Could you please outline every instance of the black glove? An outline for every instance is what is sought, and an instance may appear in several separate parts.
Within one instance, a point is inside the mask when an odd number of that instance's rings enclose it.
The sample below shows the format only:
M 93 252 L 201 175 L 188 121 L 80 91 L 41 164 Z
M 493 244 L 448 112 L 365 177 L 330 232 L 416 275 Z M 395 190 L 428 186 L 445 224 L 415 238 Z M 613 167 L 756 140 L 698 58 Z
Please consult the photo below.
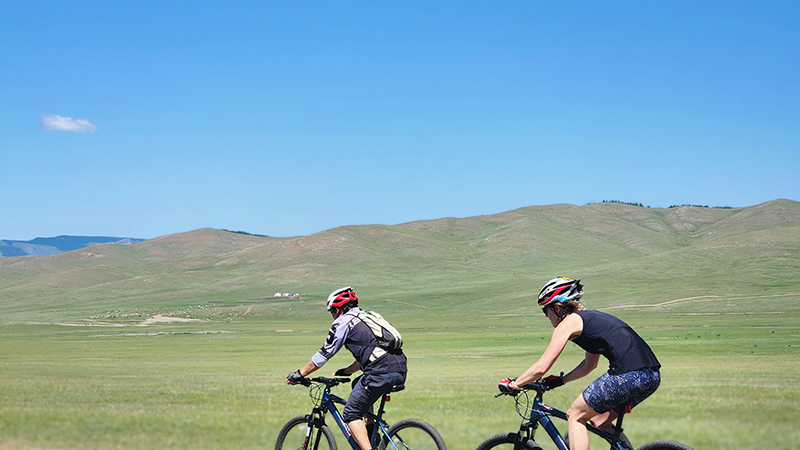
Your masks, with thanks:
M 541 381 L 544 386 L 549 390 L 559 387 L 564 385 L 563 372 L 560 376 L 551 375 L 542 379 Z
M 347 371 L 348 368 L 341 368 L 343 369 L 338 369 L 334 374 L 334 376 L 341 377 L 349 377 L 350 375 Z
M 287 376 L 287 382 L 290 384 L 296 384 L 302 382 L 304 379 L 299 370 L 296 371 L 291 373 Z
M 510 385 L 512 381 L 516 380 L 516 378 L 512 379 L 507 378 L 499 382 L 498 385 L 499 390 L 503 393 L 511 393 L 515 392 L 515 388 L 514 390 Z

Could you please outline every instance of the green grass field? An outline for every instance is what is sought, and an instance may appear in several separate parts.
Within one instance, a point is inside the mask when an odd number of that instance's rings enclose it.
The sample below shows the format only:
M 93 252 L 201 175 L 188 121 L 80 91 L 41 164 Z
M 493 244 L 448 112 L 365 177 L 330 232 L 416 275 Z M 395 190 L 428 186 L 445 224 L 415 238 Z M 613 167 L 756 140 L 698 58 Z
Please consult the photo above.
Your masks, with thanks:
M 330 320 L 323 307 L 312 301 L 285 301 L 226 308 L 224 316 L 203 310 L 214 319 L 198 322 L 135 326 L 131 317 L 108 322 L 117 326 L 11 325 L 0 326 L 0 449 L 160 449 L 271 448 L 283 422 L 312 408 L 305 387 L 284 385 L 285 376 L 305 363 L 325 339 Z M 738 299 L 742 310 L 734 314 L 697 313 L 697 305 L 611 311 L 634 325 L 652 346 L 664 366 L 662 388 L 628 417 L 625 430 L 636 446 L 653 439 L 677 439 L 698 449 L 795 448 L 800 440 L 800 297 L 787 295 L 776 309 Z M 494 399 L 498 379 L 519 374 L 540 355 L 552 330 L 535 306 L 529 314 L 470 315 L 466 310 L 458 320 L 446 319 L 434 309 L 393 308 L 389 302 L 375 301 L 375 309 L 382 310 L 403 331 L 410 372 L 406 391 L 393 395 L 387 418 L 418 417 L 436 426 L 451 449 L 471 449 L 494 433 L 516 430 L 520 421 L 509 398 Z M 550 393 L 546 399 L 552 405 L 564 409 L 591 379 L 587 378 Z M 583 357 L 578 347 L 570 344 L 553 371 L 567 371 Z M 349 354 L 342 352 L 319 373 L 325 374 L 350 363 Z M 338 387 L 336 393 L 347 396 L 347 387 Z
M 324 342 L 331 318 L 322 305 L 330 290 L 353 284 L 365 308 L 382 312 L 403 334 L 410 371 L 406 390 L 393 396 L 387 419 L 414 417 L 428 421 L 440 431 L 450 449 L 469 450 L 496 433 L 517 430 L 520 420 L 510 398 L 494 398 L 497 380 L 521 374 L 543 351 L 553 330 L 534 302 L 542 283 L 559 274 L 583 279 L 587 308 L 609 311 L 627 321 L 646 338 L 663 364 L 661 388 L 626 419 L 625 430 L 636 446 L 655 439 L 675 439 L 700 449 L 797 449 L 800 437 L 800 202 L 779 200 L 743 209 L 683 208 L 658 209 L 609 204 L 530 207 L 491 216 L 414 222 L 408 224 L 343 227 L 300 238 L 268 238 L 204 229 L 155 239 L 132 246 L 101 245 L 49 257 L 0 258 L 0 450 L 81 449 L 271 449 L 281 425 L 293 416 L 311 411 L 307 388 L 285 385 L 285 376 L 305 364 Z M 588 377 L 547 394 L 545 401 L 563 410 L 604 368 Z M 583 358 L 580 348 L 569 344 L 553 371 L 569 371 Z M 351 363 L 346 350 L 321 371 L 328 374 Z M 299 292 L 305 299 L 256 301 L 277 292 Z M 156 315 L 199 321 L 141 325 Z M 346 386 L 335 391 L 346 397 Z

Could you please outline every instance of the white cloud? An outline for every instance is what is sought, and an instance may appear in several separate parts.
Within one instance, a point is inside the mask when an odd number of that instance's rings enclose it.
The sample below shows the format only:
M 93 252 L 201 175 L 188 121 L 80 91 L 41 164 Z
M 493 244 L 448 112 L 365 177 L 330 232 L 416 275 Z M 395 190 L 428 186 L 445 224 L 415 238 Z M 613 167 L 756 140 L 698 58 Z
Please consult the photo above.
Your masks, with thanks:
M 40 118 L 41 128 L 46 131 L 50 130 L 59 131 L 86 132 L 96 132 L 97 127 L 84 119 L 76 119 L 68 117 L 64 117 L 57 115 L 51 115 L 43 114 Z

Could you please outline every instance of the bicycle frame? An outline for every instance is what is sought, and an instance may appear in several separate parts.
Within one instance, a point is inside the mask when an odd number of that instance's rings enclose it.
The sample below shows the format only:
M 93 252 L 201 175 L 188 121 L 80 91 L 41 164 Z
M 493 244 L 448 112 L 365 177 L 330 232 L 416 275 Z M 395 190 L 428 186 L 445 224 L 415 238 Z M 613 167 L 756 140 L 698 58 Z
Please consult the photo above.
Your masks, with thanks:
M 541 425 L 555 445 L 561 450 L 569 450 L 565 440 L 558 431 L 551 417 L 555 417 L 560 419 L 566 421 L 567 417 L 566 413 L 543 403 L 541 398 L 545 388 L 531 385 L 531 390 L 536 390 L 536 395 L 530 408 L 530 414 L 526 421 L 521 424 L 519 435 L 520 438 L 534 438 L 535 432 L 538 426 Z M 618 411 L 618 417 L 615 426 L 615 432 L 612 434 L 596 427 L 590 423 L 586 424 L 587 430 L 609 442 L 612 450 L 631 450 L 620 438 L 622 431 L 622 421 L 625 411 Z
M 326 384 L 321 398 L 319 404 L 314 407 L 310 421 L 314 422 L 315 425 L 321 425 L 325 423 L 325 414 L 329 412 L 346 438 L 353 450 L 361 450 L 358 444 L 349 429 L 336 405 L 345 405 L 346 401 L 340 397 L 330 393 L 330 386 Z M 373 436 L 369 437 L 372 442 L 376 433 L 385 437 L 395 450 L 399 450 L 388 434 L 389 424 L 382 419 L 386 400 L 389 394 L 382 396 L 378 414 L 368 412 L 364 415 L 375 422 L 376 426 Z M 311 431 L 311 427 L 309 427 L 309 434 Z M 316 450 L 316 444 L 314 450 Z

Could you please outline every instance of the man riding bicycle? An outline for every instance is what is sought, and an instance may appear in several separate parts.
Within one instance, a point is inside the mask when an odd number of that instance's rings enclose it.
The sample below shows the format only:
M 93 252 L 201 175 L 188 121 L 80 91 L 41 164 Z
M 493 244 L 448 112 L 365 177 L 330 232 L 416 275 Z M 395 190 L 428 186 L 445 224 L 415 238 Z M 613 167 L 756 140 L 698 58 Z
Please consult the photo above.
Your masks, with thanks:
M 287 376 L 287 384 L 295 384 L 320 368 L 344 346 L 350 351 L 356 360 L 347 368 L 336 370 L 335 376 L 346 376 L 362 370 L 363 374 L 357 381 L 342 412 L 343 419 L 348 425 L 351 433 L 362 450 L 372 450 L 368 429 L 362 418 L 377 400 L 389 392 L 392 386 L 405 383 L 407 368 L 406 358 L 401 349 L 388 350 L 380 347 L 376 338 L 369 326 L 357 316 L 364 312 L 358 307 L 358 298 L 351 287 L 346 287 L 337 290 L 330 294 L 327 301 L 327 308 L 331 313 L 334 320 L 329 331 L 327 339 L 322 347 L 304 367 Z

